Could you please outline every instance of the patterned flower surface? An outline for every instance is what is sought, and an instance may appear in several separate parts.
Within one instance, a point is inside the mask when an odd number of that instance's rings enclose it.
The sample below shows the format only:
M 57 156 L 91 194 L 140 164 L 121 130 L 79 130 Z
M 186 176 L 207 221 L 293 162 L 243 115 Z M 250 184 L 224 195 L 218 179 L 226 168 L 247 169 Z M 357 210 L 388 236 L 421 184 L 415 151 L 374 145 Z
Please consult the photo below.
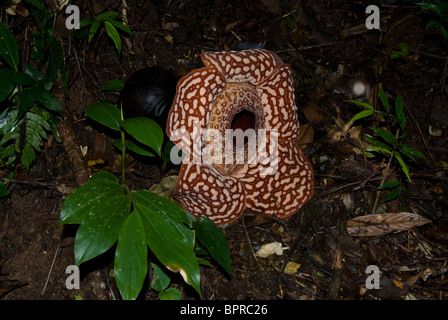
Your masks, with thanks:
M 299 129 L 293 90 L 290 66 L 281 62 L 276 55 L 266 50 L 254 50 L 204 53 L 201 57 L 206 67 L 194 70 L 180 80 L 177 86 L 176 96 L 168 117 L 167 133 L 170 138 L 186 156 L 183 160 L 177 185 L 174 191 L 174 197 L 195 217 L 207 216 L 217 224 L 225 224 L 234 221 L 246 210 L 251 212 L 277 216 L 284 218 L 296 213 L 301 206 L 313 197 L 314 179 L 312 167 L 297 144 Z

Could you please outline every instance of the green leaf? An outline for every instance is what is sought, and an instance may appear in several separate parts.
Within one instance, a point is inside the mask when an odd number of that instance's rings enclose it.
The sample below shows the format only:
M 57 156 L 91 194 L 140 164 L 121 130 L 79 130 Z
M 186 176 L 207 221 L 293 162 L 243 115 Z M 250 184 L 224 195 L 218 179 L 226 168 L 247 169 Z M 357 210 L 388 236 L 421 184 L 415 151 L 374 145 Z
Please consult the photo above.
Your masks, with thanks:
M 15 71 L 11 69 L 6 68 L 1 70 L 0 71 L 0 102 L 1 102 L 7 99 L 11 93 L 15 85 L 15 81 L 16 75 Z
M 18 71 L 19 61 L 20 63 L 19 56 L 18 45 L 16 39 L 12 33 L 5 24 L 0 22 L 0 54 L 11 67 L 16 71 Z
M 357 120 L 371 116 L 375 111 L 373 110 L 363 110 L 355 115 L 355 116 L 348 122 L 351 123 Z
M 448 32 L 446 28 L 442 25 L 440 27 L 443 35 L 445 39 L 447 39 L 448 41 Z
M 439 16 L 442 16 L 442 14 L 438 6 L 435 4 L 428 2 L 424 1 L 426 2 L 418 3 L 416 4 L 422 7 L 422 8 L 430 11 Z
M 42 73 L 37 70 L 37 69 L 30 65 L 27 65 L 27 67 L 24 73 L 30 77 L 34 82 L 36 82 L 40 81 L 42 77 Z
M 408 157 L 414 161 L 415 161 L 415 157 L 425 158 L 424 154 L 421 152 L 417 150 L 406 144 L 402 143 L 400 146 L 401 152 Z
M 52 39 L 51 50 L 49 54 L 48 67 L 44 76 L 44 82 L 54 84 L 58 80 L 59 76 L 59 70 L 62 76 L 65 74 L 65 63 L 63 50 L 61 45 L 58 39 L 54 38 Z
M 180 300 L 181 298 L 181 292 L 176 288 L 169 288 L 159 293 L 159 299 L 162 300 Z
M 365 134 L 365 141 L 376 146 L 377 147 L 382 150 L 386 150 L 388 152 L 385 152 L 389 154 L 393 151 L 393 147 L 390 146 L 378 140 L 367 134 Z
M 155 157 L 157 155 L 143 148 L 131 140 L 127 139 L 126 142 L 126 148 L 138 154 L 145 156 L 151 157 Z M 115 147 L 121 151 L 122 149 L 122 144 L 121 139 L 114 139 L 113 143 Z
M 224 269 L 228 274 L 231 274 L 231 268 L 230 253 L 228 245 L 225 237 L 222 232 L 211 220 L 206 217 L 202 217 L 201 220 L 193 222 L 193 226 L 197 236 L 200 243 L 205 246 L 211 255 Z
M 132 32 L 127 25 L 126 25 L 119 21 L 113 20 L 109 20 L 109 21 L 114 27 L 119 29 L 127 33 L 131 36 L 132 36 Z
M 363 107 L 370 110 L 374 110 L 374 109 L 370 104 L 363 102 L 355 100 L 347 100 L 344 102 L 350 102 Z
M 401 166 L 401 167 L 403 171 L 407 177 L 410 182 L 411 180 L 410 175 L 410 171 L 408 165 L 405 163 L 400 154 L 395 154 L 395 157 Z
M 379 185 L 378 190 L 388 189 L 392 188 L 396 188 L 396 187 L 400 186 L 400 181 L 398 180 L 391 180 L 384 183 L 380 186 Z
M 35 160 L 35 154 L 33 149 L 28 142 L 23 149 L 22 151 L 21 158 L 21 162 L 23 165 L 26 171 L 29 171 L 29 167 L 31 163 Z
M 88 42 L 90 43 L 92 39 L 95 35 L 98 30 L 99 26 L 100 26 L 101 22 L 100 20 L 97 20 L 93 21 L 90 27 L 89 31 L 89 35 Z
M 56 112 L 60 114 L 62 113 L 62 105 L 59 101 L 54 95 L 42 88 L 37 86 L 26 88 L 22 90 L 18 93 L 19 103 L 19 118 L 24 114 L 30 109 L 34 102 L 39 102 L 48 109 Z
M 395 189 L 393 190 L 383 199 L 383 203 L 389 202 L 390 201 L 396 198 L 399 194 L 400 190 L 399 189 Z
M 112 39 L 119 54 L 121 53 L 121 41 L 120 36 L 118 32 L 114 26 L 108 21 L 104 21 L 106 31 L 110 38 Z
M 167 221 L 169 220 L 175 223 L 176 227 L 184 225 L 191 227 L 194 219 L 190 214 L 178 205 L 172 201 L 165 199 L 154 193 L 146 190 L 142 190 L 138 191 L 132 191 L 132 197 L 134 201 L 142 204 L 156 211 L 159 211 L 159 214 L 163 215 Z M 187 229 L 188 232 L 184 235 L 187 240 L 187 244 L 193 248 L 194 244 L 194 237 L 189 237 L 191 234 L 190 230 Z M 178 231 L 182 232 L 182 230 L 186 228 L 182 228 Z
M 161 149 L 163 144 L 164 135 L 162 130 L 158 124 L 153 120 L 148 118 L 140 117 L 138 118 L 133 118 L 125 119 L 121 124 L 124 129 L 132 136 L 137 140 L 142 143 L 150 147 L 157 152 L 160 157 L 161 153 Z
M 100 92 L 105 91 L 122 91 L 124 84 L 120 79 L 119 79 L 116 78 L 112 80 L 103 85 L 100 89 Z
M 87 26 L 92 24 L 95 20 L 89 18 L 85 18 L 81 20 L 80 23 L 80 28 Z
M 103 102 L 93 104 L 85 107 L 84 110 L 87 116 L 100 123 L 116 131 L 120 131 L 121 113 L 119 109 L 115 106 L 109 103 Z
M 380 99 L 382 103 L 382 104 L 386 110 L 389 115 L 390 112 L 390 105 L 386 95 L 383 89 L 381 88 L 379 88 Z
M 4 183 L 1 182 L 0 185 L 0 197 L 3 197 L 8 196 L 8 192 L 6 187 Z
M 114 270 L 115 278 L 122 297 L 126 300 L 136 299 L 142 288 L 147 272 L 148 267 L 147 260 L 147 253 L 148 249 L 145 240 L 145 235 L 141 219 L 135 211 L 129 215 L 120 231 L 115 255 Z
M 158 291 L 162 291 L 166 289 L 168 286 L 171 280 L 169 276 L 158 266 L 156 264 L 152 263 L 152 268 L 153 266 L 154 273 L 153 277 L 151 281 L 151 286 L 154 290 Z
M 393 145 L 397 143 L 398 142 L 395 136 L 389 132 L 384 130 L 380 128 L 371 128 L 374 132 L 378 134 L 387 142 Z
M 29 75 L 24 72 L 16 72 L 15 76 L 15 80 L 17 84 L 20 84 L 25 86 L 29 86 L 35 84 L 35 82 Z
M 113 20 L 121 17 L 117 12 L 113 11 L 107 11 L 102 13 L 97 16 L 96 20 Z
M 89 214 L 84 219 L 78 229 L 75 240 L 75 262 L 78 266 L 83 262 L 98 256 L 108 250 L 117 240 L 120 232 L 129 214 L 131 207 L 131 203 L 130 198 L 126 195 L 119 195 L 114 197 L 110 197 L 107 201 L 103 201 L 96 205 L 92 205 Z
M 169 218 L 171 210 L 162 205 L 168 200 L 158 197 L 160 201 L 150 203 L 149 207 L 145 205 L 149 202 L 141 203 L 136 197 L 140 192 L 132 192 L 134 207 L 136 211 L 140 216 L 146 233 L 146 241 L 151 250 L 161 262 L 172 272 L 180 272 L 185 282 L 191 285 L 200 295 L 200 276 L 199 267 L 193 247 L 194 243 L 189 243 L 194 236 L 193 232 L 189 231 L 191 235 L 186 237 L 184 232 L 179 231 L 180 226 L 176 226 L 174 221 Z
M 404 111 L 404 102 L 401 95 L 398 95 L 395 101 L 395 110 L 397 117 L 399 120 L 401 129 L 405 129 L 404 128 L 406 124 L 406 119 Z
M 101 210 L 103 204 L 107 203 L 110 198 L 125 194 L 124 192 L 123 186 L 119 184 L 117 178 L 112 173 L 105 171 L 100 171 L 92 176 L 89 181 L 77 189 L 67 197 L 61 210 L 59 224 L 73 223 L 80 224 L 87 216 L 92 211 L 96 211 Z

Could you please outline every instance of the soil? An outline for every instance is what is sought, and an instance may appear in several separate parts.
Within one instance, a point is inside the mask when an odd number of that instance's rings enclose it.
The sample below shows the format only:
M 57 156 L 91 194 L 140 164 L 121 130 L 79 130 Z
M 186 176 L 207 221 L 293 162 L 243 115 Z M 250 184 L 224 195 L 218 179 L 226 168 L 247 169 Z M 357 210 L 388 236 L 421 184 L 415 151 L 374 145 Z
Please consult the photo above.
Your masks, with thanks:
M 201 298 L 174 273 L 172 286 L 181 290 L 183 299 L 255 300 L 318 300 L 325 299 L 402 300 L 406 299 L 439 300 L 448 299 L 447 271 L 448 249 L 448 149 L 448 88 L 446 83 L 448 42 L 438 28 L 425 26 L 434 16 L 409 2 L 379 1 L 381 16 L 380 30 L 368 30 L 365 26 L 367 1 L 308 1 L 304 0 L 188 1 L 183 0 L 159 1 L 127 0 L 126 15 L 134 37 L 123 36 L 123 49 L 120 56 L 104 30 L 89 44 L 80 38 L 69 42 L 63 27 L 55 27 L 66 54 L 69 95 L 64 105 L 72 116 L 71 124 L 81 147 L 87 147 L 86 162 L 99 148 L 103 163 L 88 166 L 89 173 L 107 169 L 119 176 L 121 170 L 116 164 L 120 157 L 106 131 L 85 118 L 83 108 L 102 99 L 117 103 L 118 93 L 98 91 L 102 85 L 116 77 L 124 81 L 135 71 L 145 67 L 158 66 L 170 71 L 178 78 L 202 65 L 198 54 L 208 51 L 261 47 L 273 51 L 293 69 L 296 102 L 302 128 L 312 128 L 314 134 L 303 147 L 315 170 L 315 197 L 288 220 L 246 214 L 224 230 L 231 251 L 232 275 L 228 276 L 218 266 L 201 267 Z M 77 185 L 67 152 L 62 143 L 50 138 L 28 173 L 19 167 L 17 178 L 7 184 L 9 195 L 0 201 L 0 298 L 4 300 L 75 300 L 104 300 L 121 299 L 113 277 L 113 250 L 81 265 L 80 289 L 66 289 L 66 266 L 74 264 L 74 239 L 77 226 L 58 226 L 59 214 L 65 198 Z M 347 131 L 344 127 L 354 115 L 363 109 L 345 100 L 357 98 L 381 108 L 375 93 L 379 85 L 385 90 L 392 105 L 398 94 L 403 97 L 407 121 L 405 142 L 426 156 L 409 162 L 412 181 L 408 183 L 398 162 L 393 160 L 387 168 L 389 156 L 366 158 L 359 142 L 373 124 L 362 120 Z M 370 214 L 374 208 L 376 213 L 412 212 L 432 222 L 402 231 L 373 236 L 356 236 L 347 233 L 347 222 L 356 217 Z M 148 188 L 166 176 L 176 174 L 180 168 L 173 166 L 163 171 L 160 165 L 144 159 L 128 157 L 127 173 L 129 181 L 140 188 Z M 36 63 L 28 58 L 31 42 L 30 33 L 36 25 L 31 16 L 12 16 L 4 13 L 12 1 L 1 4 L 1 20 L 13 30 L 26 63 Z M 106 11 L 122 12 L 121 1 L 78 1 L 70 2 L 80 7 L 81 17 L 92 17 Z M 381 183 L 392 179 L 400 179 L 409 192 L 391 201 L 383 202 L 390 190 L 377 191 Z M 254 254 L 261 245 L 279 241 L 286 250 L 262 259 Z M 369 288 L 368 265 L 378 266 L 380 273 L 380 289 Z M 357 79 L 369 87 L 366 97 L 359 97 L 351 88 Z M 139 299 L 158 299 L 147 281 Z M 409 52 L 397 58 L 390 59 L 391 50 L 400 51 L 399 43 L 407 43 Z M 288 262 L 297 263 L 298 269 L 288 273 Z

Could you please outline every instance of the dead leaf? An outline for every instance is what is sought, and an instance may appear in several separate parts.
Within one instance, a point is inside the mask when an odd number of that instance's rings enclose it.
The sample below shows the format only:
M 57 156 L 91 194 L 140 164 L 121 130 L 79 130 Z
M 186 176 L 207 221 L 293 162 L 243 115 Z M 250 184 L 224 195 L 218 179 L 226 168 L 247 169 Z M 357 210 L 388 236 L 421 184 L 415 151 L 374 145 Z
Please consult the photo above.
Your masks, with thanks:
M 296 273 L 300 267 L 301 265 L 297 263 L 291 261 L 287 263 L 284 270 L 284 273 L 292 275 Z
M 411 229 L 412 227 L 424 225 L 432 221 L 416 214 L 405 212 L 400 213 L 395 213 L 375 214 L 362 216 L 352 219 L 347 222 L 347 232 L 353 236 L 379 236 L 395 232 L 399 232 Z
M 315 103 L 311 101 L 310 101 L 305 104 L 305 105 L 302 110 L 303 110 L 306 119 L 311 122 L 315 124 L 321 124 L 325 119 L 325 117 L 320 110 L 319 106 Z
M 314 140 L 314 130 L 312 126 L 308 124 L 304 124 L 300 126 L 300 129 L 298 141 L 299 145 L 304 145 L 310 143 L 312 143 Z
M 256 253 L 256 256 L 262 258 L 266 258 L 271 255 L 275 253 L 275 254 L 280 256 L 282 255 L 284 250 L 289 249 L 288 247 L 283 247 L 281 243 L 279 242 L 274 242 L 263 245 Z

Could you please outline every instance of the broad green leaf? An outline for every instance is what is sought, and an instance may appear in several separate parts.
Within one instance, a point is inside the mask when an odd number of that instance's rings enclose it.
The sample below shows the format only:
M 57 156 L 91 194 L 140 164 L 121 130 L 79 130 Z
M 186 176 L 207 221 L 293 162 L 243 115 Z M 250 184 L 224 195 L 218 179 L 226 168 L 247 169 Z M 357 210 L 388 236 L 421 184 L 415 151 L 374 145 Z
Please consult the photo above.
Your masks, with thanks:
M 350 123 L 360 119 L 368 117 L 372 115 L 375 111 L 373 110 L 363 110 L 355 115 L 349 122 Z
M 97 20 L 93 21 L 90 27 L 89 31 L 89 35 L 88 42 L 90 43 L 92 39 L 95 35 L 101 23 L 101 21 L 100 20 Z
M 382 104 L 386 110 L 389 115 L 390 112 L 390 105 L 386 95 L 383 89 L 381 88 L 379 88 L 380 99 L 382 103 Z
M 126 140 L 126 148 L 138 154 L 150 157 L 154 157 L 157 156 L 153 153 L 141 147 L 135 143 L 131 140 L 127 139 L 129 140 Z M 121 139 L 114 139 L 114 146 L 118 148 L 121 152 L 122 148 L 122 144 Z
M 4 183 L 2 181 L 0 184 L 0 197 L 3 197 L 8 196 L 8 192 L 6 187 Z
M 37 70 L 37 69 L 30 65 L 27 65 L 27 67 L 24 73 L 30 77 L 34 82 L 36 82 L 40 81 L 42 77 L 42 73 Z
M 110 38 L 112 39 L 119 54 L 121 53 L 121 39 L 119 34 L 115 27 L 108 21 L 106 21 L 108 20 L 104 21 L 106 31 Z
M 430 11 L 439 16 L 442 16 L 442 14 L 440 10 L 439 6 L 436 5 L 436 4 L 428 2 L 424 1 L 426 2 L 418 3 L 416 4 L 422 7 L 422 8 Z
M 184 224 L 191 227 L 194 219 L 190 214 L 178 205 L 172 201 L 165 199 L 154 193 L 146 190 L 141 190 L 132 192 L 132 197 L 134 201 L 144 204 L 145 206 L 155 210 L 164 209 L 159 211 L 166 219 L 175 222 L 180 226 Z M 187 243 L 193 247 L 194 238 L 189 238 Z
M 130 198 L 126 195 L 118 195 L 100 203 L 101 204 L 91 206 L 89 214 L 85 217 L 78 229 L 75 239 L 75 264 L 79 265 L 83 262 L 98 256 L 108 250 L 117 241 L 119 233 L 129 214 L 131 207 L 131 203 Z
M 190 245 L 186 244 L 186 240 L 183 233 L 179 232 L 178 228 L 174 226 L 171 220 L 167 219 L 165 213 L 165 208 L 159 205 L 155 205 L 148 207 L 134 199 L 134 207 L 136 211 L 140 216 L 146 233 L 146 241 L 149 247 L 159 260 L 162 263 L 172 272 L 180 272 L 185 282 L 189 283 L 200 295 L 200 272 L 198 263 L 193 249 Z
M 121 21 L 113 20 L 108 20 L 114 27 L 119 29 L 129 34 L 130 35 L 132 35 L 132 32 L 127 25 L 123 24 Z
M 225 237 L 222 232 L 211 220 L 206 217 L 202 217 L 199 221 L 197 220 L 193 222 L 193 226 L 196 233 L 198 239 L 201 244 L 205 246 L 211 255 L 224 269 L 228 274 L 231 274 L 231 268 L 230 253 L 226 238 Z
M 114 271 L 116 281 L 123 299 L 127 300 L 136 299 L 142 288 L 147 272 L 148 267 L 147 254 L 148 249 L 145 240 L 145 235 L 142 223 L 138 213 L 132 212 L 126 220 L 119 234 L 117 246 L 115 254 Z
M 395 188 L 401 185 L 399 180 L 391 180 L 384 183 L 380 186 L 377 188 L 380 190 L 386 189 Z
M 399 194 L 400 190 L 399 189 L 395 189 L 391 191 L 383 200 L 384 203 L 392 200 L 396 198 Z
M 124 84 L 120 79 L 119 79 L 116 78 L 112 80 L 103 85 L 100 89 L 100 92 L 105 91 L 122 91 Z
M 153 120 L 148 118 L 140 117 L 138 118 L 133 118 L 125 119 L 121 124 L 124 129 L 132 136 L 137 140 L 142 143 L 150 147 L 156 151 L 159 156 L 161 155 L 161 149 L 163 144 L 164 136 L 163 132 L 159 125 Z
M 19 61 L 20 63 L 19 56 L 18 45 L 16 39 L 12 33 L 5 24 L 0 22 L 0 54 L 11 67 L 16 71 L 18 71 Z
M 154 290 L 158 291 L 162 291 L 166 289 L 168 286 L 171 280 L 169 276 L 158 266 L 156 264 L 152 263 L 152 268 L 153 266 L 154 273 L 153 277 L 151 281 L 151 286 Z
M 44 82 L 54 84 L 58 80 L 59 76 L 59 70 L 62 76 L 65 74 L 65 66 L 64 55 L 62 47 L 58 39 L 53 37 L 52 41 L 51 50 L 49 56 L 49 60 L 48 67 L 45 73 L 44 78 Z
M 392 134 L 391 133 L 380 128 L 371 128 L 371 130 L 372 130 L 378 134 L 387 142 L 393 145 L 397 143 L 398 142 L 396 137 Z
M 108 202 L 108 199 L 114 197 L 124 194 L 123 186 L 119 185 L 117 178 L 112 173 L 105 171 L 100 171 L 92 176 L 89 181 L 67 196 L 60 213 L 60 220 L 59 224 L 72 223 L 80 224 L 91 211 L 97 211 L 97 208 Z
M 15 82 L 16 74 L 14 70 L 7 68 L 0 70 L 0 102 L 1 102 L 7 99 L 11 93 L 15 85 Z
M 93 104 L 85 107 L 84 110 L 87 116 L 100 123 L 114 130 L 120 131 L 121 113 L 119 109 L 115 106 L 109 103 L 103 102 Z
M 159 293 L 159 299 L 162 300 L 180 300 L 181 298 L 181 292 L 176 288 L 169 288 Z
M 107 11 L 102 13 L 97 16 L 96 20 L 113 20 L 121 17 L 117 12 L 113 11 Z
M 92 24 L 95 20 L 89 18 L 85 18 L 81 20 L 79 25 L 80 25 L 81 28 Z
M 36 86 L 31 87 L 23 89 L 18 93 L 19 103 L 19 118 L 24 114 L 30 109 L 34 102 L 39 102 L 43 105 L 48 109 L 54 111 L 58 113 L 62 113 L 62 105 L 59 101 L 54 95 L 40 87 Z
M 344 102 L 350 102 L 363 107 L 370 110 L 374 110 L 374 109 L 370 104 L 355 100 L 347 100 Z
M 405 129 L 404 128 L 406 124 L 406 119 L 404 111 L 404 102 L 401 95 L 398 95 L 395 101 L 395 110 L 397 117 L 399 120 L 401 129 Z
M 432 20 L 428 22 L 426 26 L 427 27 L 433 27 L 440 28 L 441 26 L 440 22 L 439 22 L 435 20 Z

